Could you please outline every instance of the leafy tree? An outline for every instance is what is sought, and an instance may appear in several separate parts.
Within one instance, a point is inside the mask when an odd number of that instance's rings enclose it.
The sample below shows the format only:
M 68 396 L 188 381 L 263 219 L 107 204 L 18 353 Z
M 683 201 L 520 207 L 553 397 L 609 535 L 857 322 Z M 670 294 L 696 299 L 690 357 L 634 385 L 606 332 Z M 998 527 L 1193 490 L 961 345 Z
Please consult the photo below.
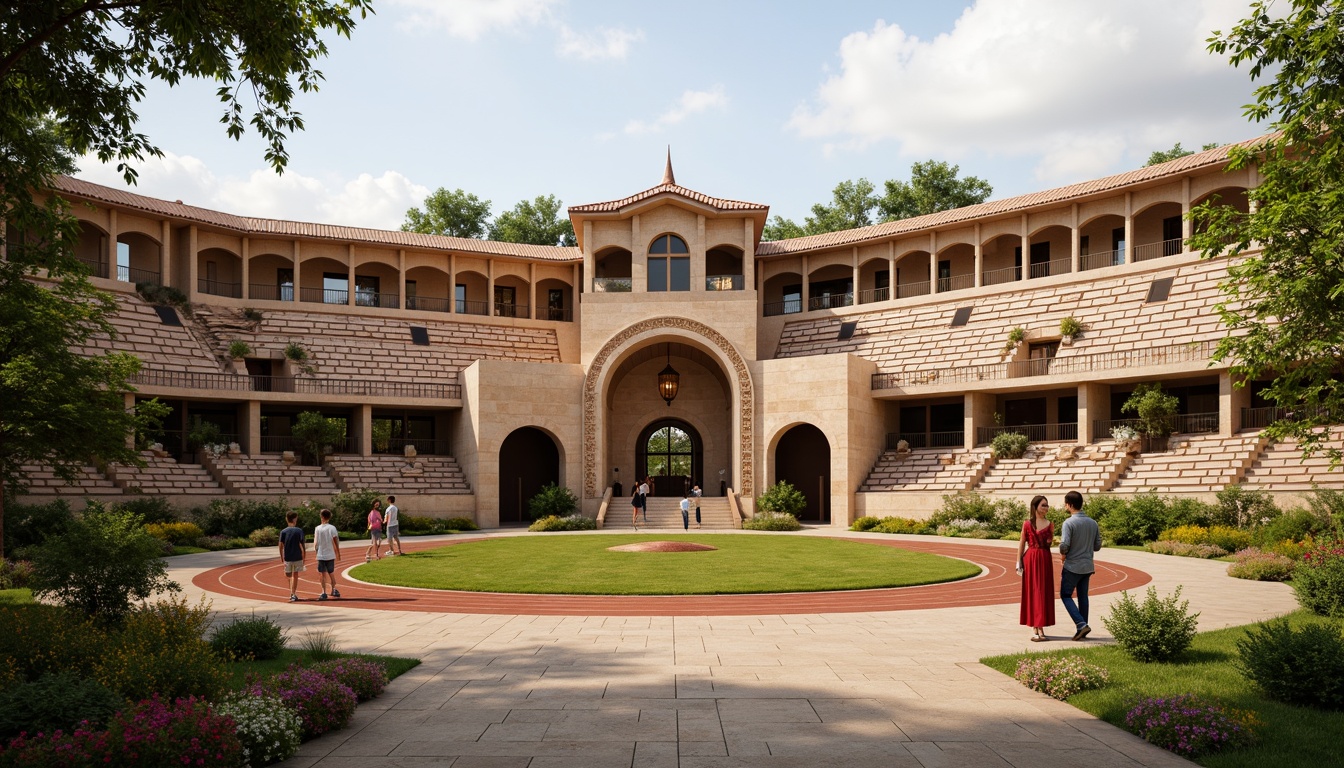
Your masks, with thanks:
M 343 444 L 346 438 L 346 422 L 341 419 L 328 418 L 315 411 L 306 411 L 298 414 L 292 429 L 292 435 L 302 446 L 305 458 L 312 460 L 320 464 L 324 456 L 331 452 L 334 447 Z
M 1183 148 L 1180 142 L 1176 142 L 1172 148 L 1164 151 L 1158 150 L 1151 153 L 1144 167 L 1162 163 L 1182 157 L 1194 154 L 1194 150 L 1188 150 Z M 1201 152 L 1221 146 L 1218 142 L 1213 142 L 1202 145 Z
M 1211 52 L 1229 55 L 1233 66 L 1248 65 L 1252 81 L 1266 76 L 1244 114 L 1256 121 L 1270 121 L 1275 132 L 1254 145 L 1229 148 L 1230 168 L 1258 167 L 1259 184 L 1248 191 L 1249 213 L 1211 200 L 1191 212 L 1196 231 L 1189 244 L 1207 257 L 1247 254 L 1230 262 L 1222 288 L 1227 300 L 1218 308 L 1228 333 L 1215 354 L 1217 360 L 1232 361 L 1231 372 L 1243 382 L 1272 377 L 1263 395 L 1286 413 L 1265 431 L 1272 439 L 1298 439 L 1305 455 L 1322 449 L 1337 464 L 1342 456 L 1339 446 L 1328 445 L 1330 432 L 1314 428 L 1337 420 L 1344 411 L 1344 380 L 1340 375 L 1344 330 L 1344 186 L 1344 66 L 1344 6 L 1312 0 L 1294 0 L 1287 6 L 1259 0 L 1252 4 L 1250 16 L 1226 33 L 1215 32 L 1208 42 Z
M 859 179 L 840 182 L 833 190 L 831 204 L 818 203 L 811 207 L 812 216 L 806 217 L 804 225 L 800 226 L 791 220 L 776 216 L 772 223 L 763 229 L 763 238 L 769 240 L 804 236 L 867 226 L 873 223 L 872 211 L 877 202 L 874 192 L 874 185 L 864 177 Z
M 992 193 L 992 187 L 986 180 L 973 176 L 962 179 L 957 178 L 960 168 L 942 161 L 930 160 L 923 162 L 912 164 L 910 181 L 889 180 L 884 183 L 885 193 L 876 203 L 883 221 L 893 221 L 967 206 L 984 202 Z
M 481 201 L 478 197 L 459 188 L 451 191 L 441 186 L 425 199 L 423 212 L 418 206 L 407 209 L 405 222 L 401 226 L 402 231 L 480 239 L 486 236 L 492 202 L 488 200 Z
M 770 222 L 765 225 L 762 231 L 762 239 L 766 241 L 774 241 L 802 237 L 808 234 L 800 225 L 790 219 L 786 219 L 776 214 Z
M 1134 413 L 1139 420 L 1136 430 L 1143 435 L 1158 437 L 1167 437 L 1175 431 L 1174 419 L 1179 407 L 1179 400 L 1176 396 L 1163 392 L 1161 384 L 1156 382 L 1140 383 L 1121 406 L 1122 413 Z
M 529 514 L 535 521 L 549 516 L 564 517 L 575 513 L 578 507 L 578 499 L 567 487 L 558 486 L 554 483 L 549 483 L 528 501 Z
M 513 209 L 500 214 L 489 227 L 489 236 L 491 240 L 506 242 L 574 246 L 576 241 L 571 220 L 561 214 L 563 203 L 553 195 L 538 196 L 532 201 L 522 200 Z
M 766 490 L 757 500 L 757 508 L 762 511 L 780 513 L 796 516 L 806 508 L 807 500 L 803 493 L 786 481 L 781 480 Z

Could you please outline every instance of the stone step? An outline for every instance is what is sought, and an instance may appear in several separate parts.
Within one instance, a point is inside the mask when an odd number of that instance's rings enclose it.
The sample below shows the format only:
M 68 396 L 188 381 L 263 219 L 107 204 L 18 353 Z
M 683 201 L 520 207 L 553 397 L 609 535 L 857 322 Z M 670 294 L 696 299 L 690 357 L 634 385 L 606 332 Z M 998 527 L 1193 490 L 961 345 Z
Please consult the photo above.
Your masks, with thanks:
M 641 531 L 646 529 L 669 530 L 682 530 L 682 522 L 679 504 L 681 499 L 650 497 L 648 501 L 647 522 L 641 517 L 638 527 Z M 719 496 L 701 499 L 701 530 L 730 530 L 736 528 L 727 500 Z M 604 520 L 604 529 L 625 530 L 633 531 L 635 527 L 631 520 L 631 508 L 629 497 L 612 500 Z M 690 514 L 691 530 L 695 530 L 694 507 Z

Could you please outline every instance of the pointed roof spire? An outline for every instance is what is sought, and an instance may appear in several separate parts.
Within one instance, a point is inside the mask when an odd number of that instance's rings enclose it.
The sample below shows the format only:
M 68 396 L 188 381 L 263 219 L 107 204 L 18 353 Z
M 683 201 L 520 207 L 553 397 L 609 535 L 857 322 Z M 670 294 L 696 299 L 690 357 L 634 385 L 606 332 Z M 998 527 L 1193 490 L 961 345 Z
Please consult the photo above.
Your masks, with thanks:
M 670 154 L 670 144 L 667 150 L 667 155 L 665 168 L 662 181 L 661 183 L 665 185 L 676 185 Z

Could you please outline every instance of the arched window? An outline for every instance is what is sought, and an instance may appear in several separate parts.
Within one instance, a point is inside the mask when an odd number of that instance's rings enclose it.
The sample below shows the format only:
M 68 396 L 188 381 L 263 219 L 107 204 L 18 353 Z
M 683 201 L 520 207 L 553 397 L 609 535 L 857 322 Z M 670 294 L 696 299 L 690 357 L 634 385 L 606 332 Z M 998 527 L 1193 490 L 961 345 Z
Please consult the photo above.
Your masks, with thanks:
M 690 291 L 690 267 L 689 250 L 684 240 L 676 235 L 669 234 L 660 236 L 654 240 L 649 249 L 648 266 L 648 291 Z

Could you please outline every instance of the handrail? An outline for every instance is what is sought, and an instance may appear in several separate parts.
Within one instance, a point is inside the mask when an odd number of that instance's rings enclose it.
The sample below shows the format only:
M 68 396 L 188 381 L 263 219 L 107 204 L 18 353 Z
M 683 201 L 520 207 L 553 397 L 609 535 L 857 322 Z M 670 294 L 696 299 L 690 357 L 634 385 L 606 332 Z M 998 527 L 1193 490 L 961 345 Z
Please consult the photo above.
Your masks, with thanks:
M 306 377 L 269 376 L 217 373 L 170 371 L 149 369 L 140 371 L 130 377 L 130 383 L 140 385 L 192 389 L 251 392 L 273 392 L 363 396 L 380 396 L 418 398 L 461 399 L 461 385 L 457 384 L 335 378 L 330 379 Z
M 605 517 L 611 500 L 613 496 L 613 489 L 609 485 L 605 490 L 596 517 L 596 528 L 600 530 L 604 527 Z
M 928 295 L 931 290 L 931 283 L 927 280 L 923 281 L 897 284 L 896 293 L 897 298 L 906 298 L 910 297 Z
M 733 527 L 736 529 L 742 529 L 742 521 L 746 519 L 743 513 L 739 502 L 737 493 L 730 487 L 726 489 L 725 494 L 728 502 L 729 510 L 733 520 Z

